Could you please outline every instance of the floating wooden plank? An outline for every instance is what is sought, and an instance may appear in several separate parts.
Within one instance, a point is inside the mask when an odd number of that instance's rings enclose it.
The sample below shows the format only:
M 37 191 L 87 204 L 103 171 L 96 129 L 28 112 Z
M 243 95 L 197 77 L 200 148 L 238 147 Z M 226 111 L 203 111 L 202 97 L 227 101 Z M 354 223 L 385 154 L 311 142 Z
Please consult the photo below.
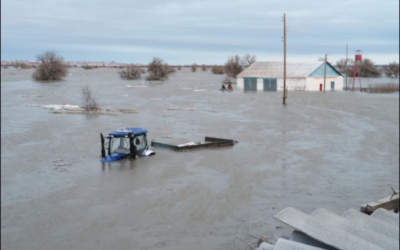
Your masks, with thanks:
M 360 211 L 367 214 L 371 214 L 376 210 L 379 208 L 383 208 L 389 210 L 394 210 L 398 212 L 399 210 L 399 190 L 397 190 L 393 195 L 380 200 L 377 202 L 373 202 L 363 205 L 360 207 Z
M 347 250 L 361 249 L 365 250 L 369 249 L 380 250 L 384 249 L 373 244 L 348 233 L 344 231 L 328 225 L 306 214 L 291 207 L 288 207 L 283 210 L 273 217 L 277 219 L 299 231 L 321 242 L 338 249 Z
M 387 236 L 368 229 L 352 222 L 352 221 L 340 216 L 325 209 L 321 208 L 314 211 L 311 215 L 312 217 L 328 225 L 339 229 L 344 231 L 357 237 L 365 240 L 384 249 L 391 250 L 399 250 L 399 242 Z
M 178 151 L 183 150 L 194 149 L 201 148 L 218 147 L 229 146 L 233 146 L 235 142 L 233 141 L 235 140 L 210 137 L 205 137 L 205 141 L 203 142 L 195 142 L 178 145 L 174 145 L 152 141 L 151 144 L 152 147 L 159 147 L 166 148 Z
M 381 220 L 389 224 L 399 227 L 399 214 L 397 213 L 392 212 L 388 210 L 380 208 L 376 209 L 371 215 L 373 217 Z
M 399 241 L 399 227 L 393 226 L 387 223 L 375 218 L 358 211 L 354 209 L 349 209 L 349 210 L 345 212 L 342 216 L 343 217 L 350 220 L 355 224 L 357 224 L 376 232 L 383 234 L 398 241 Z

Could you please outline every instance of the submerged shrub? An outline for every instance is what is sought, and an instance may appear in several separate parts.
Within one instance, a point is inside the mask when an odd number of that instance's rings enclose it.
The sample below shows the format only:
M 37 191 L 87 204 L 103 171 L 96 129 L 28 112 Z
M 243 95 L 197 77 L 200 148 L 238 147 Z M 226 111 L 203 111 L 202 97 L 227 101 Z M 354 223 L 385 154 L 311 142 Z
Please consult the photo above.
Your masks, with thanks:
M 89 87 L 89 85 L 84 85 L 86 86 L 81 87 L 83 96 L 83 101 L 84 105 L 83 108 L 87 111 L 96 111 L 100 108 L 99 107 Z
M 178 65 L 177 68 L 179 70 L 181 70 L 182 66 Z
M 149 80 L 167 80 L 169 76 L 169 75 L 175 73 L 175 69 L 167 64 L 168 63 L 163 63 L 163 60 L 159 58 L 153 58 L 153 59 L 148 65 L 148 70 L 149 74 L 146 79 Z
M 89 70 L 95 68 L 92 66 L 88 65 L 84 65 L 80 68 L 86 69 L 84 70 Z
M 224 74 L 224 67 L 222 66 L 213 66 L 211 70 L 213 74 Z
M 196 65 L 195 63 L 191 65 L 191 70 L 192 72 L 196 72 L 198 65 L 197 67 L 197 63 Z
M 388 64 L 390 65 L 384 66 L 384 72 L 387 77 L 393 77 L 391 76 L 398 77 L 399 73 L 399 64 L 395 62 L 390 63 Z
M 68 71 L 67 67 L 65 66 L 63 58 L 55 53 L 54 51 L 49 51 L 37 56 L 37 60 L 41 62 L 40 64 L 32 75 L 33 79 L 37 81 L 43 81 L 60 80 L 67 75 Z
M 133 80 L 142 78 L 141 77 L 141 75 L 145 73 L 144 69 L 140 68 L 138 65 L 132 64 L 130 65 L 129 65 L 123 70 L 118 72 L 121 78 L 124 79 Z
M 202 71 L 207 71 L 207 66 L 204 64 L 202 65 L 201 66 Z

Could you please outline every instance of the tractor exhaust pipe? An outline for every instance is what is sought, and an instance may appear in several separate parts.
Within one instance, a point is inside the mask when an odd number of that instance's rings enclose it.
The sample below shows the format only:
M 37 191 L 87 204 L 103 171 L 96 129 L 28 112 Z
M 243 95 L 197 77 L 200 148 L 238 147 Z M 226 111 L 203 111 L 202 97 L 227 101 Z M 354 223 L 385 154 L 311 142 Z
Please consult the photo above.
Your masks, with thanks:
M 101 150 L 101 154 L 102 158 L 105 158 L 106 157 L 105 153 L 104 142 L 105 144 L 104 139 L 102 133 L 100 133 L 101 137 L 101 146 L 102 146 Z

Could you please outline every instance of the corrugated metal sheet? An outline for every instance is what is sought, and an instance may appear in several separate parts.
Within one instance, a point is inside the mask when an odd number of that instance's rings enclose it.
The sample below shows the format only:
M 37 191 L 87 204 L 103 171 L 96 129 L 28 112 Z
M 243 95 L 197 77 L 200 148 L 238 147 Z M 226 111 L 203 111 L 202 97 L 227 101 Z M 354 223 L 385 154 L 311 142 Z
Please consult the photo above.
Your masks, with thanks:
M 283 62 L 255 62 L 250 66 L 240 73 L 237 77 L 243 78 L 244 77 L 256 77 L 275 78 L 279 78 L 283 77 Z M 286 77 L 291 78 L 300 78 L 309 76 L 312 73 L 320 66 L 324 63 L 320 61 L 314 62 L 297 62 L 299 63 L 287 62 L 286 65 Z
M 324 209 L 317 209 L 311 216 L 290 207 L 283 210 L 273 217 L 279 220 L 295 229 L 289 240 L 297 243 L 297 245 L 283 246 L 278 249 L 308 249 L 303 245 L 307 245 L 327 249 L 386 249 L 390 250 L 398 249 L 399 244 L 398 225 L 393 222 L 398 222 L 398 215 L 386 210 L 376 211 L 374 216 L 370 216 L 352 209 L 348 210 L 341 216 Z M 281 236 L 277 243 L 286 241 Z M 276 243 L 274 250 L 278 248 Z M 379 225 L 379 229 L 375 228 Z
M 325 244 L 333 247 L 337 249 L 350 250 L 359 249 L 368 250 L 366 249 L 375 250 L 384 250 L 380 247 L 346 232 L 338 228 L 329 225 L 302 212 L 294 208 L 288 207 L 283 210 L 273 217 L 277 219 L 310 237 L 315 239 Z

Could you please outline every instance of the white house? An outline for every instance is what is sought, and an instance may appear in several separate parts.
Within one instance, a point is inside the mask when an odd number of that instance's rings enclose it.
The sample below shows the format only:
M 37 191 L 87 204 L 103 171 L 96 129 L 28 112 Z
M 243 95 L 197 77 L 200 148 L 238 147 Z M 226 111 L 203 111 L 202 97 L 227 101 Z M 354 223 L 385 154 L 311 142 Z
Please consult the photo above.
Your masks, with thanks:
M 237 76 L 237 89 L 246 91 L 250 90 L 257 91 L 272 91 L 283 90 L 283 62 L 255 62 L 243 71 Z M 325 63 L 318 61 L 316 62 L 308 62 L 294 63 L 290 62 L 286 63 L 286 90 L 309 91 L 324 91 L 324 73 Z M 327 63 L 326 66 L 326 74 L 325 91 L 343 91 L 343 77 L 331 64 Z

